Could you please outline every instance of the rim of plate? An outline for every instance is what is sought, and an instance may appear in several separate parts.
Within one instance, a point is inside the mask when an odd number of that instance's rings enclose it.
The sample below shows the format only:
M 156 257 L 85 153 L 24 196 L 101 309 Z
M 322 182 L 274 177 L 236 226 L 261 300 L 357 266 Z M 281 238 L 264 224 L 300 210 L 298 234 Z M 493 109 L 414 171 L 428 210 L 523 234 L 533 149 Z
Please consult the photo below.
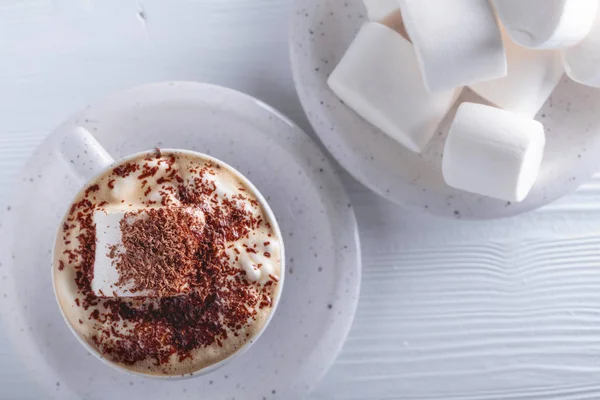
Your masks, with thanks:
M 75 121 L 85 110 L 117 99 L 132 98 L 147 90 L 155 90 L 160 91 L 166 88 L 182 88 L 195 91 L 212 90 L 221 92 L 225 95 L 254 105 L 257 111 L 266 113 L 289 126 L 289 133 L 300 136 L 313 151 L 323 156 L 324 161 L 330 168 L 329 175 L 334 179 L 335 189 L 350 204 L 350 200 L 338 174 L 318 145 L 308 135 L 286 116 L 271 106 L 249 95 L 230 88 L 208 83 L 189 81 L 165 81 L 136 86 L 113 93 L 79 109 L 60 124 L 37 146 L 16 177 L 20 179 L 27 176 L 27 171 L 35 166 L 38 150 L 56 140 L 56 133 L 68 125 L 76 125 Z M 360 292 L 362 263 L 360 241 L 358 227 L 353 207 L 335 207 L 335 211 L 341 215 L 344 220 L 352 226 L 352 232 L 347 232 L 349 241 L 353 248 L 345 249 L 345 253 L 352 253 L 354 262 L 337 269 L 346 272 L 335 281 L 338 282 L 349 274 L 348 282 L 353 281 L 350 300 L 344 303 L 351 312 L 339 324 L 339 334 L 331 355 L 310 387 L 305 387 L 308 391 L 312 390 L 334 363 L 347 338 L 356 313 Z M 12 245 L 10 232 L 14 231 L 19 207 L 16 202 L 24 190 L 19 189 L 2 202 L 0 212 L 0 258 L 4 263 L 5 269 L 13 269 L 15 265 L 10 256 Z M 17 353 L 26 363 L 39 357 L 36 346 L 27 346 L 33 341 L 31 332 L 23 331 L 14 323 L 5 322 L 4 327 Z M 3 302 L 5 308 L 8 304 L 15 306 L 21 303 L 15 300 L 16 284 L 14 276 L 11 271 L 3 284 L 7 292 L 12 294 Z M 50 375 L 56 377 L 55 373 L 44 361 L 43 365 L 35 364 Z M 31 377 L 44 387 L 49 383 L 40 376 Z M 206 99 L 211 103 L 216 104 L 212 99 Z M 229 108 L 228 112 L 239 113 Z M 12 205 L 12 209 L 7 209 L 7 205 Z M 27 339 L 23 340 L 24 335 Z

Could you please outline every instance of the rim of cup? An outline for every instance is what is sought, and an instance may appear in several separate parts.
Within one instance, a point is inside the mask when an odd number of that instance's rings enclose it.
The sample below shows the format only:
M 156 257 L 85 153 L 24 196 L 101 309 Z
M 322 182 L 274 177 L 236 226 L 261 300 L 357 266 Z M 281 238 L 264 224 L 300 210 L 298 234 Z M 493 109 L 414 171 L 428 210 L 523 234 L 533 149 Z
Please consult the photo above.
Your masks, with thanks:
M 179 380 L 206 375 L 219 369 L 245 353 L 258 341 L 272 320 L 280 301 L 285 279 L 285 246 L 278 222 L 267 201 L 253 183 L 239 171 L 227 163 L 215 157 L 199 152 L 190 150 L 173 148 L 160 148 L 161 152 L 178 154 L 201 158 L 218 164 L 228 170 L 245 185 L 249 188 L 263 209 L 269 219 L 272 226 L 279 239 L 280 245 L 280 275 L 276 295 L 269 314 L 263 325 L 255 335 L 236 351 L 224 359 L 208 366 L 199 369 L 191 373 L 175 375 L 167 375 L 144 373 L 129 369 L 106 358 L 73 328 L 71 323 L 66 316 L 56 290 L 56 274 L 55 261 L 56 242 L 60 235 L 60 228 L 68 210 L 62 218 L 54 238 L 54 244 L 52 252 L 52 262 L 51 266 L 53 291 L 62 316 L 68 328 L 86 350 L 105 364 L 116 370 L 140 377 L 162 380 Z M 155 149 L 138 152 L 116 160 L 89 179 L 71 200 L 77 199 L 93 181 L 114 167 L 142 156 L 154 153 Z

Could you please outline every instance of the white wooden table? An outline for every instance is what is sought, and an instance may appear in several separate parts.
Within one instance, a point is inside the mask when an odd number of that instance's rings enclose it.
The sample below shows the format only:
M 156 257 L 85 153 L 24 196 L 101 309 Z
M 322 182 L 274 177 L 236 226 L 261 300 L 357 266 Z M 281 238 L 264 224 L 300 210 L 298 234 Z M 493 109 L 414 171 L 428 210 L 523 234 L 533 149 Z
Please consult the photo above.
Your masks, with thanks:
M 410 214 L 376 196 L 341 172 L 356 208 L 361 231 L 364 279 L 359 310 L 345 349 L 313 396 L 319 399 L 599 399 L 600 391 L 600 238 L 596 238 L 600 220 L 600 179 L 596 179 L 573 194 L 545 209 L 509 220 L 475 223 L 445 221 Z M 0 202 L 8 201 L 16 174 L 37 145 L 60 122 L 77 109 L 116 90 L 151 81 L 172 80 L 195 80 L 220 84 L 244 91 L 278 108 L 312 134 L 296 96 L 291 77 L 287 47 L 287 20 L 292 0 L 0 0 Z M 0 331 L 0 398 L 23 399 L 45 398 Z

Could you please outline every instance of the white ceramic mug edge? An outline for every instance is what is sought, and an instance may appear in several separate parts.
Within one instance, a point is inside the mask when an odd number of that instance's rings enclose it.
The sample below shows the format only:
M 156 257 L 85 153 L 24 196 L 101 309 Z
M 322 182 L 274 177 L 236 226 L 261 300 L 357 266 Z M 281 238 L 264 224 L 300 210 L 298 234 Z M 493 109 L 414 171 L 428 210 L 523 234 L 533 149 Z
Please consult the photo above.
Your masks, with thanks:
M 55 266 L 54 264 L 57 238 L 60 233 L 60 224 L 54 239 L 51 268 L 52 274 L 52 284 L 56 302 L 63 318 L 69 329 L 87 351 L 105 364 L 116 370 L 136 376 L 158 380 L 181 380 L 208 374 L 219 369 L 247 352 L 262 335 L 271 321 L 279 304 L 285 280 L 285 244 L 277 220 L 267 201 L 253 183 L 240 172 L 227 163 L 212 156 L 199 152 L 185 149 L 161 148 L 161 152 L 170 152 L 202 158 L 217 163 L 231 171 L 240 180 L 251 189 L 265 211 L 280 242 L 280 274 L 276 296 L 270 313 L 260 330 L 238 350 L 223 360 L 188 374 L 178 375 L 170 375 L 146 374 L 128 369 L 105 358 L 94 348 L 75 330 L 63 311 L 56 289 Z M 124 163 L 145 154 L 152 154 L 156 149 L 137 152 L 117 160 L 97 172 L 78 192 L 74 198 L 78 197 L 94 179 L 107 171 L 115 165 Z

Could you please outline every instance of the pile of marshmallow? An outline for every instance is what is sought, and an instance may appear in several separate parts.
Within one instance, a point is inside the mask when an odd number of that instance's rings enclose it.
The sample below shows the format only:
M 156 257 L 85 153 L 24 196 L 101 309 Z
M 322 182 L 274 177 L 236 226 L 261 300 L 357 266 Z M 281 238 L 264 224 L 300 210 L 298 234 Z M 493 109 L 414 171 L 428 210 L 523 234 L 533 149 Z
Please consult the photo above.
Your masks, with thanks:
M 597 0 L 440 0 L 364 0 L 371 22 L 365 23 L 327 82 L 337 96 L 363 118 L 412 151 L 420 153 L 431 139 L 440 123 L 453 106 L 463 88 L 468 87 L 492 105 L 465 102 L 459 105 L 449 131 L 443 155 L 442 170 L 444 179 L 450 187 L 507 201 L 520 202 L 528 195 L 538 176 L 545 146 L 544 126 L 534 118 L 565 73 L 577 83 L 600 88 L 600 8 Z

